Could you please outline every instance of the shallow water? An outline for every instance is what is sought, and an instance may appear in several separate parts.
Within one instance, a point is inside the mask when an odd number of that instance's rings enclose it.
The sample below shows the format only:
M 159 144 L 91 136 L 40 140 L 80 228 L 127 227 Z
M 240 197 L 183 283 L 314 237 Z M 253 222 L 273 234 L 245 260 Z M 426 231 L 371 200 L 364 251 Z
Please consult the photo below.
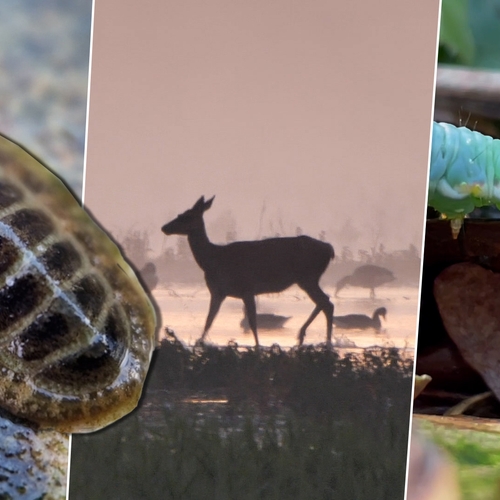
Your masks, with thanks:
M 376 299 L 369 299 L 369 290 L 351 287 L 342 291 L 340 297 L 334 298 L 334 288 L 325 286 L 324 290 L 332 299 L 335 306 L 335 315 L 358 314 L 365 314 L 371 317 L 375 309 L 382 306 L 387 308 L 386 322 L 382 319 L 382 332 L 376 333 L 373 329 L 365 330 L 347 330 L 335 329 L 333 334 L 340 344 L 350 348 L 350 342 L 361 348 L 376 345 L 389 345 L 397 347 L 414 349 L 415 343 L 417 314 L 419 291 L 418 287 L 383 287 L 376 289 Z M 154 290 L 153 294 L 160 308 L 162 315 L 162 333 L 165 326 L 172 329 L 180 340 L 189 345 L 194 344 L 202 332 L 208 310 L 210 297 L 205 284 L 197 285 L 173 285 L 168 288 Z M 314 305 L 306 294 L 296 286 L 278 294 L 260 295 L 257 300 L 257 312 L 262 313 L 272 313 L 291 317 L 283 328 L 272 330 L 259 329 L 259 341 L 262 346 L 269 346 L 277 342 L 283 349 L 296 345 L 296 340 L 299 329 L 314 309 Z M 226 298 L 205 340 L 218 345 L 225 345 L 232 340 L 243 346 L 254 346 L 254 339 L 252 333 L 245 333 L 240 325 L 243 315 L 243 305 L 240 299 Z M 326 320 L 321 312 L 308 329 L 304 344 L 316 344 L 326 341 Z

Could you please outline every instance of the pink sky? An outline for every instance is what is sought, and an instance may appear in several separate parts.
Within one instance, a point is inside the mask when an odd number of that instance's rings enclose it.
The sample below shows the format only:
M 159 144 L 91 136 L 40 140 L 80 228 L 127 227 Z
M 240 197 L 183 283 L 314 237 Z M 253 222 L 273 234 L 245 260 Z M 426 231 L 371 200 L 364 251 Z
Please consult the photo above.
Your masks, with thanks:
M 210 237 L 221 240 L 221 235 L 210 230 L 210 224 L 230 210 L 235 219 L 240 240 L 262 236 L 281 220 L 289 235 L 299 225 L 305 233 L 316 237 L 322 229 L 337 251 L 346 244 L 338 234 L 348 217 L 363 233 L 358 244 L 367 248 L 377 237 L 390 248 L 406 248 L 411 242 L 420 248 L 423 226 L 439 3 L 433 0 L 372 2 L 290 1 L 189 1 L 145 0 L 139 4 L 130 0 L 96 2 L 95 10 L 85 203 L 103 225 L 115 233 L 131 228 L 152 230 L 154 250 L 167 243 L 159 228 L 178 213 L 190 207 L 200 195 L 217 195 L 212 209 L 206 215 Z M 264 202 L 266 209 L 263 227 L 258 226 Z

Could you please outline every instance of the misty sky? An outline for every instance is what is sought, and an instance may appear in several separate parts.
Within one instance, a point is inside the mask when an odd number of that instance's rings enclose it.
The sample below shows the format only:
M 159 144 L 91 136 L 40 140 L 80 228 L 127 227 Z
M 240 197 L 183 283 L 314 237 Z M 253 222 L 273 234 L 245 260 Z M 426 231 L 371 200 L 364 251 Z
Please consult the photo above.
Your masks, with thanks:
M 357 243 L 367 249 L 376 239 L 390 249 L 407 247 L 411 242 L 420 248 L 423 225 L 439 2 L 428 0 L 417 2 L 332 2 L 328 0 L 300 1 L 193 1 L 149 0 L 142 2 L 108 0 L 95 5 L 85 203 L 103 225 L 115 234 L 131 228 L 151 230 L 156 235 L 152 242 L 156 251 L 167 243 L 159 227 L 194 204 L 200 195 L 216 196 L 212 209 L 205 215 L 210 237 L 220 241 L 223 235 L 210 230 L 216 220 L 227 220 L 229 210 L 235 219 L 239 239 L 252 239 L 268 235 L 279 223 L 292 236 L 299 225 L 305 234 L 317 237 L 321 230 L 338 251 L 346 244 L 339 231 L 349 218 L 362 233 Z

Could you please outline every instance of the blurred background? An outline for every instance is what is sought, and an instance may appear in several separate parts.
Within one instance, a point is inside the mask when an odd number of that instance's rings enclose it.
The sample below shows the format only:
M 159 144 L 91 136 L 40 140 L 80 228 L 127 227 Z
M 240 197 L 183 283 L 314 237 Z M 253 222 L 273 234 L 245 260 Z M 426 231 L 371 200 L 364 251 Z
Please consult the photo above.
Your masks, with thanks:
M 2 5 L 4 14 L 0 18 L 0 92 L 0 132 L 24 146 L 65 179 L 76 194 L 81 195 L 82 187 L 89 64 L 92 0 L 45 0 L 41 3 L 28 0 L 5 0 Z
M 475 209 L 465 221 L 464 230 L 457 240 L 451 240 L 449 221 L 428 220 L 424 256 L 416 374 L 429 374 L 433 379 L 415 402 L 414 411 L 419 414 L 414 420 L 420 432 L 412 443 L 411 487 L 408 493 L 408 500 L 445 498 L 442 489 L 455 493 L 455 484 L 459 483 L 461 497 L 465 499 L 500 499 L 500 406 L 496 397 L 490 393 L 481 375 L 470 366 L 461 355 L 462 346 L 454 343 L 444 328 L 433 294 L 434 278 L 445 268 L 456 262 L 473 260 L 487 267 L 497 259 L 498 223 L 490 219 L 498 218 L 500 212 L 493 205 Z M 442 0 L 434 120 L 464 126 L 495 138 L 500 138 L 500 2 L 496 0 Z M 489 342 L 480 343 L 481 333 L 472 331 L 468 343 L 478 359 L 498 356 Z M 439 459 L 433 458 L 433 446 L 422 438 L 422 434 L 448 453 Z M 442 459 L 452 464 L 453 475 L 439 470 Z M 424 470 L 435 470 L 434 478 L 424 478 Z M 497 308 L 494 296 L 490 296 L 492 310 Z
M 499 137 L 500 129 L 500 2 L 496 0 L 443 0 L 436 85 L 435 120 L 467 126 L 490 136 Z
M 65 180 L 77 196 L 81 196 L 83 175 L 91 29 L 92 0 L 45 0 L 41 2 L 26 0 L 7 0 L 2 3 L 0 22 L 0 133 L 10 138 L 38 157 Z M 47 496 L 58 498 L 65 498 L 68 467 L 68 438 L 42 433 L 36 437 L 22 426 L 13 424 L 2 417 L 0 425 L 1 498 L 39 498 Z

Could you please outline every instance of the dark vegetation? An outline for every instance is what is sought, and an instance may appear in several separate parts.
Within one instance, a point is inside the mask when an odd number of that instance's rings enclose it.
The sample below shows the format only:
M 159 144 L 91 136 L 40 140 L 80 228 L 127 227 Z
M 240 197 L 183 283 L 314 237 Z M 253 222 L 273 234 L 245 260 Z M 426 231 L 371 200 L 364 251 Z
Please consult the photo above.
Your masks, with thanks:
M 256 352 L 230 343 L 227 347 L 197 346 L 189 350 L 176 339 L 172 331 L 155 353 L 145 393 L 139 409 L 115 424 L 94 434 L 73 436 L 70 499 L 221 499 L 399 499 L 404 499 L 404 489 L 413 361 L 394 348 L 379 348 L 344 354 L 318 345 L 285 351 L 276 346 Z

